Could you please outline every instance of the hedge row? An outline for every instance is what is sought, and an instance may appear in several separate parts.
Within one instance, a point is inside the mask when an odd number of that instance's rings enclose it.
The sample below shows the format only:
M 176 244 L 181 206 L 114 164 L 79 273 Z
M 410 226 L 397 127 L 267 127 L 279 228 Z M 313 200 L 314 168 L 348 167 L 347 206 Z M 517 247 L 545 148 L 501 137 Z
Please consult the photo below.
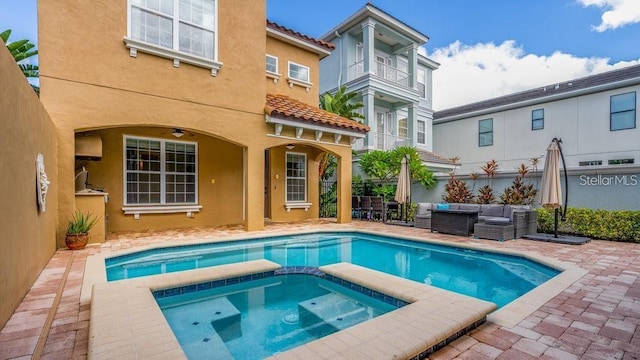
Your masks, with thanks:
M 566 221 L 559 220 L 558 233 L 587 237 L 594 239 L 640 243 L 640 211 L 622 211 L 600 210 L 569 208 L 567 212 Z M 539 231 L 546 233 L 554 233 L 554 211 L 542 208 L 537 210 L 538 214 L 538 225 Z

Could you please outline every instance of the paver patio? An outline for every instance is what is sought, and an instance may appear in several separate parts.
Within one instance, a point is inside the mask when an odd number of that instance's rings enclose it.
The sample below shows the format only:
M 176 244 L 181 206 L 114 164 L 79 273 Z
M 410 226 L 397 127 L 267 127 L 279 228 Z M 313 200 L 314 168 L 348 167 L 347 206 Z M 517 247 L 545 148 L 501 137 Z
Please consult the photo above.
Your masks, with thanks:
M 341 229 L 362 229 L 381 233 L 431 238 L 454 243 L 471 243 L 489 248 L 501 248 L 531 252 L 578 265 L 589 273 L 511 329 L 488 322 L 432 355 L 432 359 L 640 359 L 640 244 L 617 243 L 594 240 L 585 245 L 575 246 L 520 240 L 501 242 L 430 233 L 429 230 L 389 225 L 373 222 L 356 221 L 351 224 L 336 224 L 330 221 L 320 220 L 291 224 L 268 224 L 264 231 L 265 235 L 286 230 Z M 103 244 L 89 246 L 81 251 L 57 250 L 11 318 L 0 332 L 0 359 L 85 359 L 87 353 L 90 305 L 80 306 L 79 302 L 85 262 L 88 255 L 100 252 L 105 253 L 152 244 L 185 244 L 195 239 L 212 238 L 245 233 L 240 226 L 119 234 L 109 234 L 109 240 Z

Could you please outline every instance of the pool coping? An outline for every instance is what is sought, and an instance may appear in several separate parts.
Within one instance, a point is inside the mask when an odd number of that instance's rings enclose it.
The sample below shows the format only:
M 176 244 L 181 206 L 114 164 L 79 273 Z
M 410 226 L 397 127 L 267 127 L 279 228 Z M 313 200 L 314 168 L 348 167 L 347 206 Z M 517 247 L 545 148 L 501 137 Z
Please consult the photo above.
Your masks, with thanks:
M 508 328 L 512 328 L 547 302 L 588 273 L 587 271 L 573 264 L 533 253 L 499 248 L 499 242 L 484 241 L 472 244 L 452 243 L 440 240 L 384 233 L 385 236 L 392 236 L 397 239 L 413 241 L 430 244 L 503 254 L 520 257 L 531 260 L 561 271 L 559 274 L 515 300 L 490 314 L 487 319 L 489 321 Z M 324 233 L 359 233 L 376 236 L 381 234 L 377 232 L 358 229 L 346 228 L 342 229 L 283 231 L 274 232 L 267 234 L 241 234 L 216 238 L 208 238 L 195 240 L 185 244 L 150 245 L 113 252 L 108 254 L 100 253 L 92 255 L 87 258 L 80 300 L 81 305 L 91 303 L 91 290 L 94 284 L 107 283 L 105 264 L 105 259 L 152 249 L 167 248 L 185 245 L 193 245 L 236 241 L 241 240 L 252 240 L 282 236 Z M 139 278 L 119 281 L 128 281 L 150 277 Z M 171 273 L 165 275 L 178 274 Z
M 336 358 L 349 359 L 369 355 L 377 357 L 422 359 L 484 322 L 487 314 L 496 308 L 495 304 L 349 263 L 343 262 L 320 267 L 321 277 L 339 279 L 392 296 L 407 305 L 380 316 L 271 357 L 278 360 L 308 358 L 308 354 L 321 353 Z M 186 357 L 152 294 L 155 291 L 177 287 L 181 289 L 191 288 L 189 284 L 199 284 L 224 279 L 242 279 L 251 280 L 252 275 L 272 274 L 282 269 L 281 265 L 263 259 L 246 262 L 144 277 L 95 285 L 93 289 L 93 305 L 91 309 L 88 357 L 92 359 L 118 359 L 124 357 L 182 359 Z

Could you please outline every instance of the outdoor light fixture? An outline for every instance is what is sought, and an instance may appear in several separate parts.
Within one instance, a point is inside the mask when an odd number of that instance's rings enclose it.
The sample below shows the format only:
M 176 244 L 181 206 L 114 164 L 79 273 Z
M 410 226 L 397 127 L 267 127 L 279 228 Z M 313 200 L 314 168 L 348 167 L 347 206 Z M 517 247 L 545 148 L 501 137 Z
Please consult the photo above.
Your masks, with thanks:
M 182 130 L 178 128 L 174 128 L 171 134 L 177 138 L 179 138 L 183 136 L 184 134 Z
M 294 149 L 295 145 L 293 144 L 287 144 L 286 147 L 289 151 L 290 150 Z

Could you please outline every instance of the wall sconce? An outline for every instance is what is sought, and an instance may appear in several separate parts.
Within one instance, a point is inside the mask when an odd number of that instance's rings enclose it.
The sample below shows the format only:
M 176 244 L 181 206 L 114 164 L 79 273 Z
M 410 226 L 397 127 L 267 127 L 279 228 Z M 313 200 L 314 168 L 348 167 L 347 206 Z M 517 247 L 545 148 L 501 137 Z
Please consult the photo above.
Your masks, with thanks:
M 183 136 L 184 134 L 182 130 L 178 128 L 174 128 L 171 133 L 174 137 L 179 138 Z
M 290 150 L 294 149 L 295 145 L 293 144 L 287 144 L 286 147 L 289 151 Z

